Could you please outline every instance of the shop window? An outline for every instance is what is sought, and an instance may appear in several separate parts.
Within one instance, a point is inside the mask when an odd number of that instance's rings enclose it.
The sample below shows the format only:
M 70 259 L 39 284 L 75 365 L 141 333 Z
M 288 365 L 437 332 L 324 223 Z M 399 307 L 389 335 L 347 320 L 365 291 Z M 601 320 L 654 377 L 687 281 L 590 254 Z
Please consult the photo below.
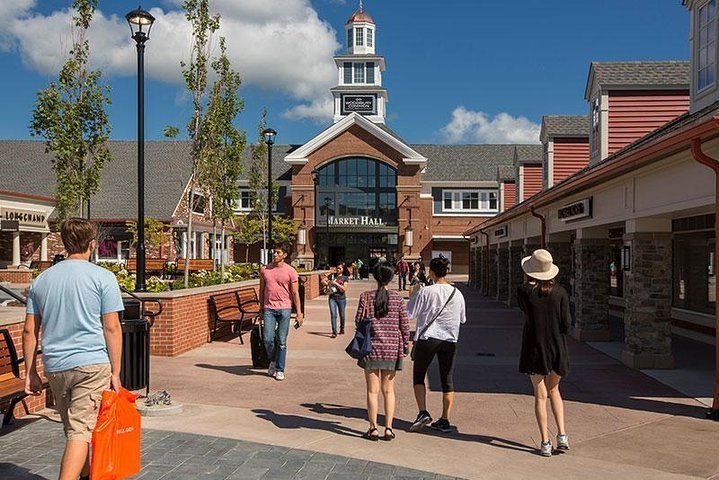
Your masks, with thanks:
M 97 247 L 98 251 L 98 256 L 100 260 L 118 260 L 118 242 L 115 240 L 105 240 L 100 242 L 99 242 Z
M 612 242 L 610 246 L 610 262 L 608 267 L 608 271 L 610 288 L 610 295 L 617 297 L 623 297 L 623 277 L 622 260 L 623 242 L 619 241 L 620 242 Z
M 673 306 L 693 311 L 710 314 L 715 313 L 715 287 L 716 283 L 714 254 L 715 248 L 715 232 L 698 232 L 675 234 L 673 245 Z

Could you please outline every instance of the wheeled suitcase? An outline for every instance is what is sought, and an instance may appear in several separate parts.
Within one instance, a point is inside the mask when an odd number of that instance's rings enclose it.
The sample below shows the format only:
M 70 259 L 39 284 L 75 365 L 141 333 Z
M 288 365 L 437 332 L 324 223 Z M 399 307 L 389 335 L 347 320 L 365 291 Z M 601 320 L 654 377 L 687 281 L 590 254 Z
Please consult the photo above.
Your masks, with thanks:
M 269 367 L 270 361 L 266 351 L 263 339 L 262 322 L 259 322 L 252 327 L 250 337 L 250 341 L 252 361 L 253 368 L 260 369 L 266 369 Z

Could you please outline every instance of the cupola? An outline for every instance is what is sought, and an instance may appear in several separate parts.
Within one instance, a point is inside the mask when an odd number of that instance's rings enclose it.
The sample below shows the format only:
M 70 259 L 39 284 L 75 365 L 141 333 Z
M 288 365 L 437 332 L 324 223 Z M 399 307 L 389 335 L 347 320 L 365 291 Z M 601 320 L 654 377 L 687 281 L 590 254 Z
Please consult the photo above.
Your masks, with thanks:
M 348 54 L 375 54 L 375 24 L 370 15 L 365 12 L 361 4 L 360 8 L 354 12 L 347 22 L 345 27 L 346 31 L 347 51 Z

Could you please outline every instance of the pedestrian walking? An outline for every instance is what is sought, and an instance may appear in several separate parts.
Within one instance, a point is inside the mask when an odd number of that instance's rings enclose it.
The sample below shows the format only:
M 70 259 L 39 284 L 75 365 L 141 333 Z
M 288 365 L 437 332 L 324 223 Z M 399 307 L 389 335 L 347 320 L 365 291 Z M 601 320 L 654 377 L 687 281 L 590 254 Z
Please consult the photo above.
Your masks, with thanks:
M 355 276 L 355 280 L 357 280 L 361 279 L 362 273 L 362 269 L 364 265 L 363 261 L 359 257 L 356 261 L 356 267 L 357 265 Z
M 407 277 L 409 273 L 409 265 L 402 255 L 397 263 L 397 272 L 398 276 L 399 290 L 407 290 Z
M 460 325 L 466 322 L 465 300 L 461 292 L 446 280 L 449 261 L 445 258 L 433 258 L 430 263 L 430 275 L 434 281 L 433 285 L 420 289 L 410 300 L 408 306 L 408 314 L 410 318 L 415 318 L 417 323 L 414 341 L 413 385 L 415 397 L 419 411 L 416 419 L 410 427 L 410 431 L 419 431 L 430 423 L 432 428 L 446 433 L 452 431 L 449 419 L 454 401 L 453 371 L 457 342 L 459 337 Z M 442 391 L 442 413 L 440 418 L 434 423 L 426 405 L 426 391 L 425 380 L 428 368 L 436 355 L 438 362 Z
M 328 303 L 330 312 L 332 333 L 330 338 L 336 338 L 338 333 L 337 324 L 337 318 L 339 314 L 340 322 L 339 335 L 345 334 L 345 320 L 346 298 L 346 293 L 349 288 L 349 277 L 342 272 L 342 264 L 340 263 L 333 271 L 322 279 L 322 284 L 324 288 L 328 293 Z
M 40 274 L 32 284 L 28 298 L 26 318 L 23 333 L 23 348 L 26 365 L 25 393 L 38 396 L 42 390 L 42 381 L 37 372 L 37 350 L 39 334 L 42 328 L 42 357 L 46 375 L 63 423 L 66 443 L 60 466 L 59 480 L 90 479 L 90 443 L 96 423 L 103 391 L 110 389 L 118 392 L 121 386 L 120 375 L 122 348 L 122 335 L 118 312 L 124 310 L 118 282 L 111 272 L 88 261 L 97 244 L 97 228 L 92 222 L 77 217 L 63 221 L 60 228 L 62 241 L 68 257 Z
M 549 438 L 546 403 L 549 398 L 557 427 L 556 448 L 562 450 L 569 450 L 569 440 L 565 430 L 563 401 L 559 389 L 560 380 L 569 373 L 569 363 L 566 340 L 566 336 L 571 324 L 568 294 L 564 288 L 553 281 L 559 271 L 550 253 L 543 249 L 538 249 L 530 256 L 522 259 L 522 267 L 528 278 L 528 282 L 518 287 L 518 303 L 526 317 L 523 332 L 519 367 L 519 371 L 529 375 L 534 390 L 535 402 L 535 414 L 541 436 L 540 455 L 548 457 L 552 455 L 553 447 Z
M 285 379 L 285 372 L 287 349 L 287 344 L 292 306 L 294 302 L 297 314 L 296 328 L 301 327 L 303 320 L 298 285 L 298 275 L 295 269 L 284 261 L 289 253 L 289 247 L 285 244 L 279 244 L 272 249 L 273 263 L 261 269 L 260 282 L 260 303 L 262 311 L 264 344 L 270 361 L 268 371 L 269 375 L 280 381 Z
M 394 384 L 396 372 L 402 370 L 403 358 L 406 356 L 410 333 L 410 329 L 404 301 L 399 292 L 387 288 L 394 276 L 394 268 L 386 262 L 379 262 L 372 272 L 378 289 L 361 294 L 355 322 L 356 326 L 364 316 L 371 319 L 370 333 L 372 349 L 371 353 L 358 361 L 358 365 L 365 370 L 367 404 L 369 428 L 363 437 L 375 441 L 380 438 L 377 421 L 378 413 L 378 400 L 380 389 L 383 393 L 385 417 L 385 429 L 381 438 L 386 441 L 391 441 L 396 437 L 392 427 L 395 409 L 395 399 Z

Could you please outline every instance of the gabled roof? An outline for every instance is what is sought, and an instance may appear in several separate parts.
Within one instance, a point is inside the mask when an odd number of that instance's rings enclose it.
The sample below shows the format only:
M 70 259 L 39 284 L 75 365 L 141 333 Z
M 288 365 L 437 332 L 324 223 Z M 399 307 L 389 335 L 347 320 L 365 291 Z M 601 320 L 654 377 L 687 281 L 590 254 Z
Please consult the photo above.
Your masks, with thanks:
M 540 140 L 544 145 L 550 138 L 561 137 L 589 137 L 589 115 L 545 115 L 542 120 L 540 136 Z
M 543 159 L 543 147 L 540 143 L 539 145 L 515 145 L 515 155 L 514 159 L 516 164 L 522 163 L 542 163 Z
M 411 146 L 429 159 L 423 177 L 423 181 L 495 181 L 497 176 L 497 168 L 503 166 L 511 168 L 515 157 L 515 152 L 518 147 L 527 147 L 523 145 L 441 145 L 421 144 Z M 539 147 L 541 160 L 541 146 L 529 146 L 533 147 Z
M 585 92 L 585 98 L 588 102 L 594 85 L 598 84 L 603 90 L 616 89 L 689 89 L 690 83 L 690 61 L 634 61 L 630 62 L 591 62 Z
M 506 165 L 502 165 L 497 168 L 497 182 L 516 182 L 516 169 L 512 166 Z
M 295 151 L 285 156 L 285 162 L 291 165 L 301 165 L 308 162 L 308 158 L 312 153 L 333 140 L 335 138 L 355 125 L 359 126 L 401 154 L 405 164 L 424 166 L 427 162 L 427 158 L 421 155 L 400 139 L 363 116 L 354 112 L 335 123 L 326 129 Z

